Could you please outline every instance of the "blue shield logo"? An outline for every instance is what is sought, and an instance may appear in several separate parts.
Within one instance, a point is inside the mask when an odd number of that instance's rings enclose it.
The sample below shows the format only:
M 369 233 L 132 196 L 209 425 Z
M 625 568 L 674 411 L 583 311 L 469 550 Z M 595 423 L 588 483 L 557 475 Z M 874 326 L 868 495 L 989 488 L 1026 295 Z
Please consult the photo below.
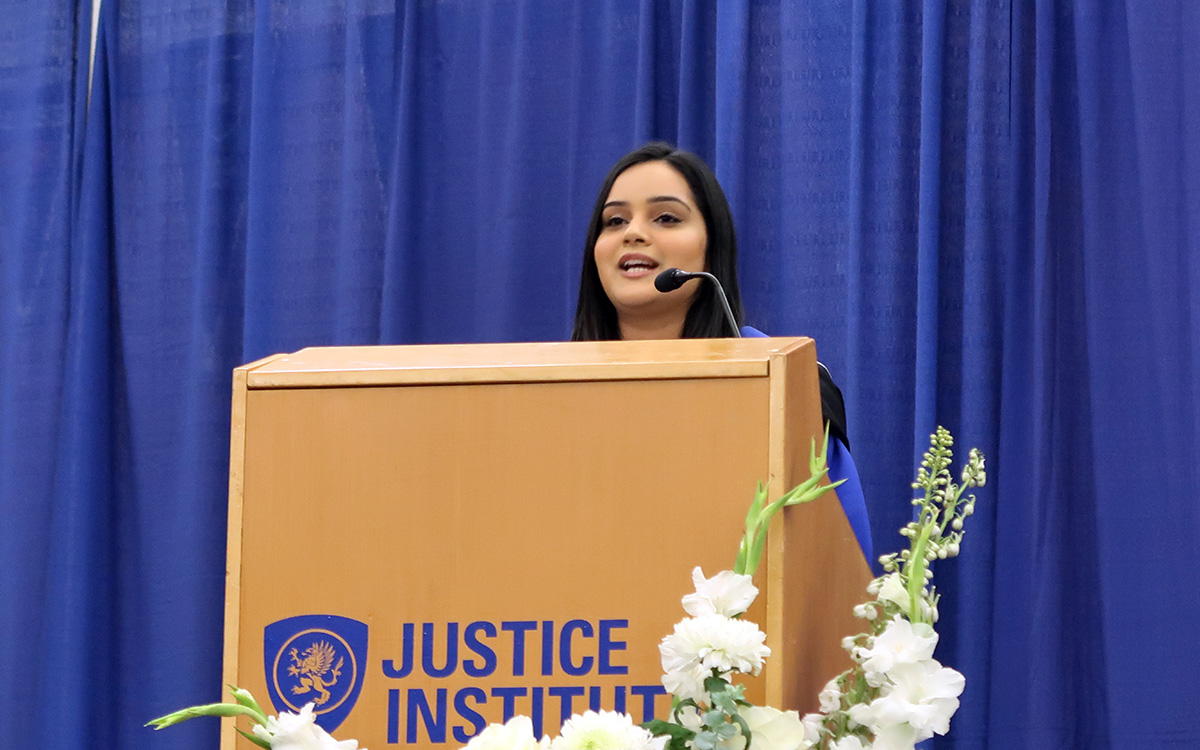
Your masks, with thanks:
M 331 615 L 304 615 L 284 619 L 268 625 L 264 630 L 264 663 L 269 694 L 276 711 L 299 712 L 307 703 L 313 703 L 316 723 L 328 732 L 333 732 L 348 716 L 361 691 L 366 666 L 368 626 L 354 619 Z

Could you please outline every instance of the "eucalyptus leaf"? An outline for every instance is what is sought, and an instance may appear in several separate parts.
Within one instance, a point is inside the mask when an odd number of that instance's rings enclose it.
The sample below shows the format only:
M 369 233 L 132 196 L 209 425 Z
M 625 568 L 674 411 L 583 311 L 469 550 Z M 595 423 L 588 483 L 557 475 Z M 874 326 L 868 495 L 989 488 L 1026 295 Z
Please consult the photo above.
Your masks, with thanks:
M 736 723 L 746 740 L 746 744 L 743 750 L 750 750 L 752 739 L 752 733 L 747 723 L 740 715 L 735 713 L 731 716 L 732 720 Z
M 713 729 L 714 732 L 722 741 L 731 739 L 738 734 L 738 729 L 736 724 L 727 722 L 728 721 Z M 739 717 L 730 717 L 733 718 L 741 718 Z
M 701 732 L 696 734 L 692 741 L 694 750 L 713 750 L 717 746 L 718 740 L 717 736 L 711 732 Z

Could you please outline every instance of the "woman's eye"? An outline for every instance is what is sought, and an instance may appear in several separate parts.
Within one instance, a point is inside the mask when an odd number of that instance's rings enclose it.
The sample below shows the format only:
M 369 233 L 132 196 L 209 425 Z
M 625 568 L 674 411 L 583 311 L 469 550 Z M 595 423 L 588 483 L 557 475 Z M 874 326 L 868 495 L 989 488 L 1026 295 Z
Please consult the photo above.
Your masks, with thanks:
M 624 223 L 623 217 L 619 216 L 612 216 L 605 219 L 602 224 L 603 227 L 612 227 L 619 226 Z
M 680 223 L 681 219 L 673 214 L 668 213 L 664 213 L 655 218 L 657 222 L 665 224 L 675 224 Z

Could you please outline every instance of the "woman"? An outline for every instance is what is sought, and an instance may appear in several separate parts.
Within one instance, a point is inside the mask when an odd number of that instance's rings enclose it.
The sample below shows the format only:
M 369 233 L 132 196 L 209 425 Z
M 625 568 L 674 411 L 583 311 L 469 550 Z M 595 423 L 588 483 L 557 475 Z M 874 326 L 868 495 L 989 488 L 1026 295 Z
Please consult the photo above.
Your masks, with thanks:
M 654 278 L 666 268 L 708 272 L 720 280 L 742 337 L 760 337 L 765 334 L 743 325 L 744 314 L 736 272 L 736 237 L 730 207 L 714 174 L 697 156 L 664 143 L 650 143 L 621 158 L 608 173 L 596 202 L 587 233 L 573 341 L 727 337 L 734 335 L 712 283 L 701 279 L 690 280 L 677 290 L 666 294 L 655 289 Z M 847 479 L 837 493 L 868 561 L 872 561 L 872 549 L 863 493 L 848 448 L 844 403 L 840 392 L 823 366 L 818 367 L 823 414 L 830 429 L 829 463 L 831 480 Z

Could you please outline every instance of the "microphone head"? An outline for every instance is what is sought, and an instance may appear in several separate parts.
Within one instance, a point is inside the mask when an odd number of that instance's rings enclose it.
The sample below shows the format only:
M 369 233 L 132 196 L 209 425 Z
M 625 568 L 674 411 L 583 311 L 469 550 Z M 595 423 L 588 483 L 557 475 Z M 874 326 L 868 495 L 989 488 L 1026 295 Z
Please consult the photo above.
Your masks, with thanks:
M 669 268 L 659 274 L 655 279 L 654 286 L 660 292 L 665 293 L 673 291 L 679 288 L 689 279 L 690 275 L 677 268 Z

